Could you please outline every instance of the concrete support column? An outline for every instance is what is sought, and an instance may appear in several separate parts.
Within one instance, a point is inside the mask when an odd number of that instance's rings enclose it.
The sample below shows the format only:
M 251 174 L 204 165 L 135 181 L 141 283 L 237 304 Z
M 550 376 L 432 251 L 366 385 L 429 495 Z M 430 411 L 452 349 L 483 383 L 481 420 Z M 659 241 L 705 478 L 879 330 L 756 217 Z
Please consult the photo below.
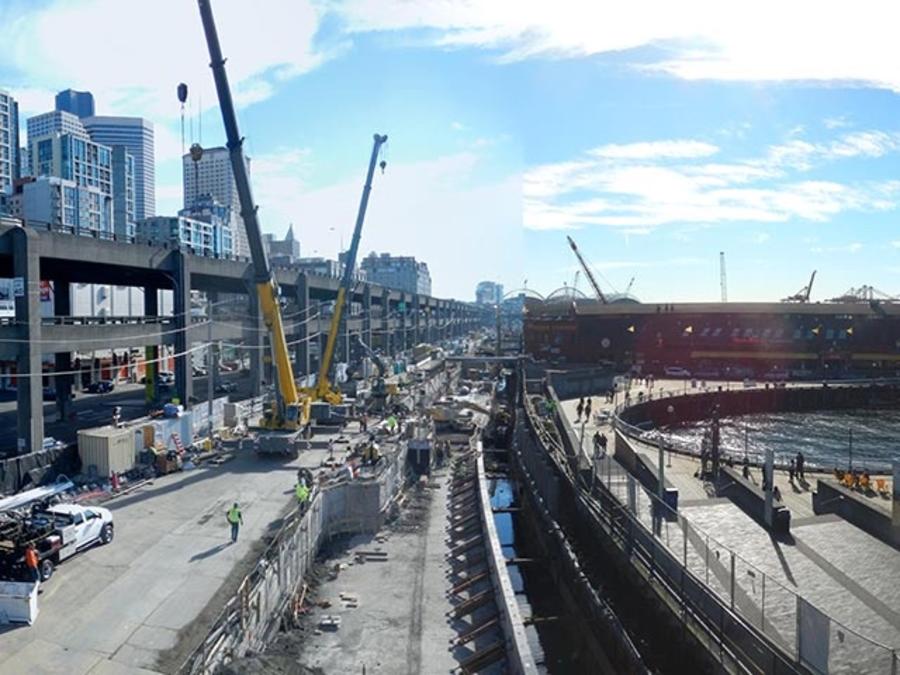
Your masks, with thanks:
M 22 454 L 39 451 L 42 447 L 44 432 L 42 385 L 42 356 L 40 348 L 41 331 L 39 242 L 38 235 L 32 230 L 24 228 L 15 228 L 8 233 L 12 240 L 13 263 L 13 277 L 21 279 L 20 294 L 14 294 L 16 320 L 18 327 L 18 338 L 23 341 L 18 343 L 16 363 L 17 403 L 17 453 Z
M 215 398 L 215 389 L 219 385 L 220 373 L 220 350 L 218 341 L 214 340 L 212 336 L 215 326 L 215 319 L 217 311 L 216 305 L 220 302 L 218 291 L 207 291 L 206 295 L 207 303 L 207 320 L 209 323 L 205 332 L 208 341 L 213 342 L 207 349 L 206 365 L 207 373 L 207 377 L 211 379 L 212 391 L 211 398 Z
M 421 329 L 421 319 L 422 309 L 419 295 L 415 294 L 412 299 L 413 311 L 413 345 L 417 345 L 422 341 L 421 336 L 422 336 Z
M 255 284 L 248 280 L 247 284 L 249 300 L 249 314 L 251 318 L 245 334 L 244 342 L 247 347 L 250 363 L 250 383 L 252 396 L 261 396 L 262 390 L 264 354 L 266 355 L 266 335 L 265 326 L 262 317 L 258 294 Z
M 388 289 L 382 287 L 381 294 L 381 319 L 379 323 L 379 327 L 383 350 L 388 357 L 393 356 L 394 352 L 392 342 L 392 334 L 389 328 L 390 304 Z
M 157 398 L 156 383 L 158 374 L 161 369 L 158 362 L 159 356 L 159 345 L 147 345 L 145 348 L 145 399 L 148 404 L 155 402 Z M 158 289 L 154 287 L 144 287 L 144 316 L 151 317 L 155 317 L 159 316 L 159 304 Z
M 372 285 L 366 284 L 363 290 L 363 302 L 362 331 L 362 340 L 371 348 L 373 348 L 372 315 Z
M 71 409 L 72 385 L 75 378 L 70 374 L 56 376 L 53 383 L 56 396 L 57 413 L 60 421 L 65 421 Z M 69 281 L 55 281 L 53 287 L 54 316 L 71 316 L 71 290 Z M 69 373 L 72 369 L 72 363 L 71 352 L 56 352 L 54 368 L 56 372 Z
M 193 377 L 191 345 L 189 334 L 192 319 L 191 312 L 191 300 L 190 263 L 189 256 L 181 251 L 174 251 L 173 256 L 173 308 L 175 335 L 174 343 L 175 355 L 175 388 L 180 403 L 188 410 L 191 406 L 191 399 L 193 395 Z
M 295 321 L 294 339 L 298 341 L 294 347 L 295 371 L 295 377 L 307 377 L 310 373 L 309 344 L 308 338 L 313 314 L 310 303 L 308 279 L 306 273 L 298 274 L 296 285 L 296 299 L 299 313 Z

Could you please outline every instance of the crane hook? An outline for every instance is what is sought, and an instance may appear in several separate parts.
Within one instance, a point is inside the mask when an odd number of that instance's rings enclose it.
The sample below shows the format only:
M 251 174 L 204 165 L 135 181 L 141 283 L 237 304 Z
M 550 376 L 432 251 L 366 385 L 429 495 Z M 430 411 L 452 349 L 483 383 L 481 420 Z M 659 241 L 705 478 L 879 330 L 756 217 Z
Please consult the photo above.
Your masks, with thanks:
M 383 175 L 385 170 L 386 164 L 387 163 L 385 160 L 381 160 L 381 161 L 379 165 Z

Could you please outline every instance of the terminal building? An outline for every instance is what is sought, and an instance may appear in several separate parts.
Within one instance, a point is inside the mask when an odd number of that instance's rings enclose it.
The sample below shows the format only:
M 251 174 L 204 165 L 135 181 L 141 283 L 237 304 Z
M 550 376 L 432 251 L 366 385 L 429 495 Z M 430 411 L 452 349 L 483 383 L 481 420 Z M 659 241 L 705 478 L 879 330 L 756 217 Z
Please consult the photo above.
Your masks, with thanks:
M 880 301 L 833 303 L 701 303 L 663 304 L 643 303 L 601 304 L 594 300 L 572 299 L 556 302 L 528 301 L 525 308 L 524 337 L 526 352 L 538 359 L 571 363 L 611 363 L 621 370 L 663 374 L 666 368 L 682 367 L 697 377 L 755 377 L 777 379 L 783 377 L 851 377 L 857 375 L 894 375 L 900 372 L 900 304 Z

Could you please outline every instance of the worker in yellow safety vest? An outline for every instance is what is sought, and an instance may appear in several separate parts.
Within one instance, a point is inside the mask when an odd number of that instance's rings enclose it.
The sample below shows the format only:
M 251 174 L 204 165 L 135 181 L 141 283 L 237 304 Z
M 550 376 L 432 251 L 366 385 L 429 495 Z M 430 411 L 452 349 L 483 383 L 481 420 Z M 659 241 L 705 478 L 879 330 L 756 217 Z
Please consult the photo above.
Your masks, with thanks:
M 243 523 L 241 511 L 236 501 L 226 514 L 226 518 L 231 527 L 231 539 L 232 543 L 237 543 L 239 527 Z
M 302 480 L 296 484 L 295 493 L 298 505 L 301 511 L 305 509 L 310 499 L 310 490 Z

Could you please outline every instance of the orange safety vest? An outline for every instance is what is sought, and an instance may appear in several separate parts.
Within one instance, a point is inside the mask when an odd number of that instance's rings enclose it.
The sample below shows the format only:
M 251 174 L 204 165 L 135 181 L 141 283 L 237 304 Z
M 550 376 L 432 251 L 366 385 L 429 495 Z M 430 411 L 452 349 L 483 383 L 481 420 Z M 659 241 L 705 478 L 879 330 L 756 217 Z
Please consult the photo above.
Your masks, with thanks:
M 30 548 L 25 551 L 25 560 L 26 566 L 32 569 L 36 569 L 39 563 L 37 554 L 34 549 Z

